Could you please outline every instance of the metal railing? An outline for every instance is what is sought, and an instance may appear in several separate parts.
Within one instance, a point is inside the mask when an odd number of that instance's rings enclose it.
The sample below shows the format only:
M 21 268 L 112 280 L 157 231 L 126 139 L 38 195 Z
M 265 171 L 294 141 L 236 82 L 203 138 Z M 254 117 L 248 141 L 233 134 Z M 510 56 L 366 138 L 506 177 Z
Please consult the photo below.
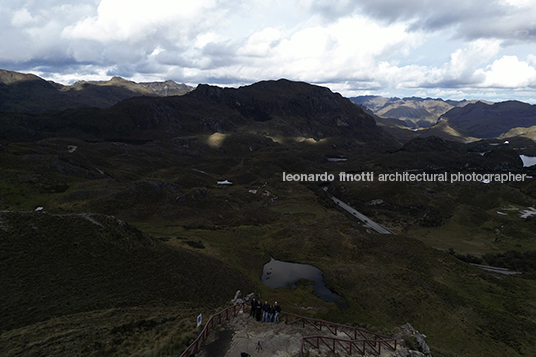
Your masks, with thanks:
M 211 316 L 205 325 L 203 329 L 194 342 L 188 346 L 184 352 L 179 357 L 189 357 L 192 355 L 194 355 L 200 351 L 202 343 L 206 340 L 210 331 L 214 329 L 215 326 L 222 323 L 223 321 L 228 320 L 233 316 L 237 316 L 240 310 L 244 310 L 244 308 L 247 304 L 243 303 L 241 304 L 233 305 Z
M 379 334 L 360 328 L 352 326 L 335 323 L 319 319 L 310 318 L 289 313 L 282 312 L 281 314 L 286 324 L 301 323 L 302 327 L 311 326 L 320 332 L 324 328 L 336 336 L 340 333 L 344 334 L 348 339 L 338 337 L 320 336 L 308 336 L 302 337 L 300 356 L 302 355 L 303 348 L 306 343 L 311 345 L 316 348 L 320 347 L 321 343 L 334 352 L 337 346 L 341 347 L 347 353 L 351 354 L 352 348 L 364 354 L 367 347 L 371 349 L 376 353 L 380 354 L 382 345 L 392 351 L 396 351 L 397 340 L 391 337 Z
M 300 356 L 303 356 L 303 348 L 308 344 L 318 349 L 321 346 L 325 346 L 334 352 L 338 346 L 347 353 L 350 354 L 354 351 L 364 354 L 366 348 L 372 349 L 375 353 L 380 354 L 382 345 L 393 351 L 396 351 L 397 340 L 388 336 L 381 335 L 364 329 L 352 326 L 335 323 L 324 320 L 306 317 L 290 313 L 280 312 L 281 320 L 288 324 L 301 323 L 302 327 L 311 326 L 321 332 L 323 327 L 335 336 L 342 332 L 348 339 L 338 337 L 322 336 L 318 335 L 301 337 Z M 237 316 L 240 310 L 246 312 L 247 303 L 244 303 L 231 306 L 211 316 L 198 336 L 186 349 L 179 357 L 189 357 L 199 352 L 202 344 L 207 338 L 209 333 L 218 325 L 232 317 Z
M 346 354 L 350 355 L 354 352 L 358 352 L 364 355 L 367 348 L 372 349 L 377 355 L 381 354 L 381 347 L 382 343 L 386 343 L 386 340 L 369 340 L 365 339 L 355 340 L 350 340 L 341 338 L 326 336 L 310 336 L 302 337 L 299 356 L 303 357 L 304 347 L 308 344 L 319 350 L 321 346 L 327 347 L 331 352 L 336 352 L 337 347 L 343 350 Z M 388 348 L 394 351 L 396 350 L 396 340 L 394 340 L 393 345 L 387 344 Z

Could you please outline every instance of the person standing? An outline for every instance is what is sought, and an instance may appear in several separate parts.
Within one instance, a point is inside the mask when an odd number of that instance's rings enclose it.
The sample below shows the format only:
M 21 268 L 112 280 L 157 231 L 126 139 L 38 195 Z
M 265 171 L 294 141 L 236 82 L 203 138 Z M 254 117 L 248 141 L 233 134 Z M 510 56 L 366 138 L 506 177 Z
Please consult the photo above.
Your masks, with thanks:
M 274 311 L 274 315 L 273 322 L 278 323 L 279 323 L 279 319 L 278 316 L 281 311 L 281 306 L 276 302 L 275 302 L 273 307 Z
M 269 315 L 268 322 L 271 323 L 273 322 L 273 317 L 275 312 L 274 307 L 274 305 L 271 305 L 269 309 Z
M 261 303 L 258 299 L 256 302 L 255 313 L 256 319 L 257 321 L 261 321 L 262 309 Z
M 268 318 L 269 314 L 270 306 L 266 300 L 265 302 L 262 306 L 263 315 L 262 316 L 262 321 L 260 322 L 268 322 Z
M 257 302 L 255 298 L 252 298 L 251 303 L 251 309 L 250 313 L 249 318 L 255 318 L 255 317 Z

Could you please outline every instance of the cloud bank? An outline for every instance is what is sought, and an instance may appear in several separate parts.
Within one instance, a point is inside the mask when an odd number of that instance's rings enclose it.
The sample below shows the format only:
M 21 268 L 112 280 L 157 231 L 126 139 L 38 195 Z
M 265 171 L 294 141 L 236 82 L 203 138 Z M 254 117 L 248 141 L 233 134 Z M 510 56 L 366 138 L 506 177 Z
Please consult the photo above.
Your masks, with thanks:
M 149 2 L 136 0 L 10 1 L 0 0 L 0 29 L 4 35 L 0 51 L 0 68 L 33 73 L 61 83 L 69 83 L 78 79 L 107 79 L 115 75 L 136 81 L 173 80 L 190 84 L 207 83 L 225 86 L 246 85 L 260 80 L 285 78 L 324 85 L 347 96 L 365 94 L 434 96 L 441 93 L 456 99 L 476 97 L 493 100 L 517 99 L 536 103 L 536 4 L 529 0 L 460 1 L 394 0 L 303 0 L 271 1 L 213 0 L 181 1 L 153 0 Z

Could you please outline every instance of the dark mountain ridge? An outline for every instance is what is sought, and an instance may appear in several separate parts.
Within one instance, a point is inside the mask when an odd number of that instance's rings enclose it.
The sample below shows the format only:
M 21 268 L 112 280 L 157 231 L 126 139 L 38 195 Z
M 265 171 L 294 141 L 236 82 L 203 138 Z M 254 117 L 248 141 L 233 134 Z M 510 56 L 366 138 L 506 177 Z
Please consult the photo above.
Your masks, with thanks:
M 266 81 L 239 88 L 222 88 L 201 84 L 193 91 L 183 96 L 163 97 L 138 97 L 125 100 L 107 109 L 87 108 L 70 109 L 65 111 L 35 114 L 25 113 L 5 113 L 1 118 L 4 129 L 1 135 L 2 140 L 34 141 L 48 137 L 74 137 L 86 140 L 159 140 L 188 135 L 222 133 L 253 133 L 265 136 L 302 137 L 318 140 L 335 136 L 379 145 L 386 144 L 392 145 L 393 139 L 377 127 L 373 118 L 341 95 L 323 87 L 281 79 L 277 81 Z
M 391 135 L 404 142 L 416 137 L 440 136 L 449 140 L 464 142 L 478 139 L 505 138 L 520 136 L 536 139 L 536 111 L 533 105 L 515 100 L 495 103 L 484 101 L 466 100 L 458 101 L 429 98 L 388 98 L 373 96 L 362 96 L 350 98 L 356 105 L 368 108 L 375 116 L 376 122 Z
M 222 89 L 214 86 L 201 85 L 189 96 L 201 99 L 207 99 L 214 103 L 221 103 L 236 111 L 243 117 L 257 123 L 262 122 L 274 121 L 275 125 L 271 128 L 264 126 L 263 129 L 271 131 L 270 135 L 300 136 L 320 139 L 332 136 L 342 136 L 355 135 L 362 140 L 366 138 L 363 134 L 371 135 L 378 140 L 383 134 L 376 126 L 373 118 L 362 110 L 357 108 L 347 99 L 325 87 L 321 87 L 301 82 L 295 82 L 284 79 L 274 81 L 264 81 L 236 89 L 232 88 L 226 88 Z
M 359 96 L 350 98 L 352 102 L 366 106 L 375 114 L 383 118 L 397 119 L 402 120 L 410 127 L 417 128 L 426 128 L 435 125 L 439 117 L 451 109 L 457 107 L 462 107 L 468 104 L 476 102 L 473 100 L 463 100 L 459 101 L 451 100 L 444 100 L 440 98 L 431 98 L 409 97 L 399 98 L 395 97 L 389 98 L 378 96 Z
M 508 101 L 496 103 L 491 105 L 480 101 L 460 108 L 454 108 L 444 114 L 440 118 L 441 121 L 446 121 L 449 125 L 465 135 L 482 138 L 490 138 L 497 137 L 506 132 L 514 128 L 527 128 L 536 124 L 536 106 L 527 103 L 516 101 Z
M 9 111 L 37 113 L 49 110 L 64 110 L 69 108 L 92 107 L 105 108 L 126 99 L 137 96 L 159 96 L 182 95 L 194 89 L 184 84 L 179 84 L 172 81 L 137 83 L 118 77 L 114 77 L 107 81 L 79 81 L 67 86 L 52 81 L 48 81 L 32 74 L 26 74 L 4 70 L 0 70 L 0 111 L 11 112 Z

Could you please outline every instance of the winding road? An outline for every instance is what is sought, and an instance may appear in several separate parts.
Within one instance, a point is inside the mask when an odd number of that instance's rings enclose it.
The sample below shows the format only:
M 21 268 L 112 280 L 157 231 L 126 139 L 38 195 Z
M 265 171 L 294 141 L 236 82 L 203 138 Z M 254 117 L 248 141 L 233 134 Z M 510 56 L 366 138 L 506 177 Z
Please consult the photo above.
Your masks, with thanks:
M 365 223 L 365 227 L 372 229 L 381 234 L 395 234 L 392 231 L 373 221 L 361 213 L 357 211 L 347 204 L 343 202 L 339 199 L 335 197 L 328 193 L 328 195 L 337 205 L 351 214 L 360 220 Z

